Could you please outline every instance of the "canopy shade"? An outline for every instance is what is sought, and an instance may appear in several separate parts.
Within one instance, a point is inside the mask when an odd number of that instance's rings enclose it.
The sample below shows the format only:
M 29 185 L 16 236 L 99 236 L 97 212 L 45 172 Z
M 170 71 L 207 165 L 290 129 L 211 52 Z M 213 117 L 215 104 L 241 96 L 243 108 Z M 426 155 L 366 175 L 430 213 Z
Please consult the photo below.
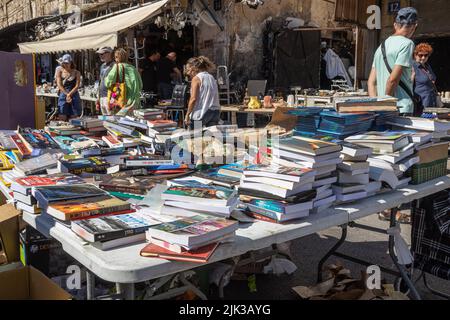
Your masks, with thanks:
M 105 46 L 116 47 L 118 44 L 119 33 L 140 23 L 158 14 L 160 10 L 169 0 L 161 0 L 154 3 L 140 7 L 118 15 L 73 29 L 51 38 L 42 41 L 19 43 L 20 53 L 43 53 L 60 52 L 80 50 L 95 49 Z

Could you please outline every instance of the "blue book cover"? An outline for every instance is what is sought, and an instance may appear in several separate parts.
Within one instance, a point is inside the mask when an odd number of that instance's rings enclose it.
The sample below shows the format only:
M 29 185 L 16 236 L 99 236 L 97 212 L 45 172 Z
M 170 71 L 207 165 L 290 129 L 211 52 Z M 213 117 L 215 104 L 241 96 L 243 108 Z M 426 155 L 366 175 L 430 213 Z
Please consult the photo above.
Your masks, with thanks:
M 78 185 L 49 186 L 47 187 L 32 187 L 32 194 L 36 199 L 39 204 L 39 207 L 45 210 L 48 207 L 49 203 L 74 199 L 84 198 L 105 195 L 108 193 L 94 185 L 88 184 L 80 184 Z

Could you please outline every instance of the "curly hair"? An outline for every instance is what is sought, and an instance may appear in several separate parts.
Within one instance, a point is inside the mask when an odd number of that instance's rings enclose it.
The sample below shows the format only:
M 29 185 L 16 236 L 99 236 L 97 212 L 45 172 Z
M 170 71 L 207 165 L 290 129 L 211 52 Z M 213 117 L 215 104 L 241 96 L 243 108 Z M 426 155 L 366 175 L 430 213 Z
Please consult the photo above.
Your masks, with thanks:
M 207 57 L 203 56 L 197 56 L 199 57 L 195 57 L 191 58 L 187 61 L 186 68 L 187 71 L 197 73 L 206 71 L 209 72 L 213 72 L 215 68 L 215 64 L 208 59 Z
M 119 60 L 119 62 L 124 63 L 128 62 L 128 51 L 123 48 L 117 48 L 115 51 L 114 56 L 118 58 Z
M 420 43 L 415 47 L 414 54 L 416 55 L 420 52 L 425 52 L 429 54 L 430 56 L 433 52 L 433 49 L 431 45 L 427 43 Z

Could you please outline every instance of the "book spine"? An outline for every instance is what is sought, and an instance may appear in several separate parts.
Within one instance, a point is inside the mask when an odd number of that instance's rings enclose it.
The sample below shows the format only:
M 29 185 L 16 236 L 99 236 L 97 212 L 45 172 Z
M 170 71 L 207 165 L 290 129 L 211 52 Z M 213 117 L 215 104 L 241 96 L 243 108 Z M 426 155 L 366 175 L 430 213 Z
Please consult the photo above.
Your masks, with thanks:
M 66 215 L 66 220 L 82 220 L 88 218 L 92 219 L 106 216 L 111 215 L 127 214 L 135 211 L 130 209 L 130 205 L 129 204 L 127 205 L 123 205 L 117 206 L 114 208 L 104 208 L 98 209 L 82 212 L 70 213 Z
M 119 192 L 134 194 L 144 195 L 147 193 L 147 189 L 142 189 L 130 187 L 120 186 L 110 185 L 104 184 L 100 184 L 99 187 L 104 190 L 108 191 Z
M 248 210 L 271 219 L 279 221 L 279 216 L 276 212 L 272 212 L 272 211 L 260 208 L 253 206 L 248 206 Z
M 94 237 L 94 242 L 101 241 L 106 241 L 113 240 L 130 236 L 137 234 L 144 233 L 149 228 L 147 227 L 141 227 L 133 229 L 128 229 L 111 232 L 99 234 L 95 234 Z
M 68 169 L 68 172 L 73 174 L 78 175 L 84 173 L 106 173 L 107 167 L 103 166 L 99 166 L 97 167 L 89 167 L 73 169 Z
M 284 206 L 280 204 L 278 204 L 272 201 L 272 202 L 267 201 L 263 200 L 252 200 L 251 203 L 254 206 L 256 206 L 262 209 L 273 211 L 281 214 L 285 214 Z
M 22 156 L 27 156 L 31 155 L 31 151 L 29 150 L 22 140 L 19 135 L 14 135 L 10 138 L 12 138 L 14 143 L 17 147 Z
M 244 211 L 244 213 L 253 218 L 259 220 L 267 222 L 279 224 L 280 222 L 278 220 L 272 219 L 263 215 L 261 215 L 257 213 L 249 211 Z
M 133 167 L 134 166 L 156 166 L 169 165 L 173 165 L 173 161 L 171 160 L 126 160 L 125 162 L 127 166 Z

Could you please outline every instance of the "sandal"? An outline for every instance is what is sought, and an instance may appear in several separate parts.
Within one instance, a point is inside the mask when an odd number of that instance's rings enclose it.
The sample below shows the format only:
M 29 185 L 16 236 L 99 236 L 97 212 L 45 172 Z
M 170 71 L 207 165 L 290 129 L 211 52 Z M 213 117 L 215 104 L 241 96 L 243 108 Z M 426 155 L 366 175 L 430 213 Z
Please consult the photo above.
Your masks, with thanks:
M 408 213 L 403 213 L 400 211 L 398 211 L 396 215 L 396 221 L 401 224 L 410 224 L 411 222 L 411 215 Z M 379 220 L 386 221 L 390 221 L 391 213 L 391 211 L 390 210 L 386 210 L 378 214 Z

